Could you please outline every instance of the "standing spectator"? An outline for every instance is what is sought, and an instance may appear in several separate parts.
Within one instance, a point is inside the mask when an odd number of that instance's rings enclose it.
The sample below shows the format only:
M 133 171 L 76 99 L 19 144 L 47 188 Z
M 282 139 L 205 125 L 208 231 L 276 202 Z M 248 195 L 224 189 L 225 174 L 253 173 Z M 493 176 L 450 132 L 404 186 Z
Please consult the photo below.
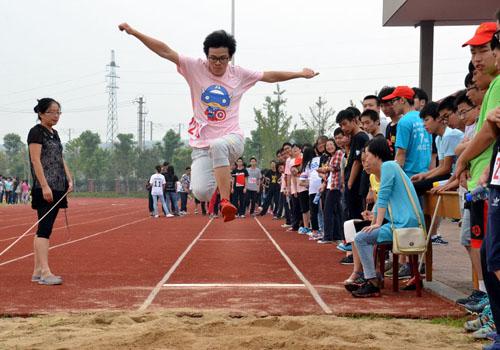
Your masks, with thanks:
M 149 180 L 147 180 L 145 186 L 145 187 L 148 192 L 148 205 L 150 216 L 154 216 L 154 207 L 152 193 L 152 185 L 151 185 Z M 161 166 L 160 169 L 161 171 Z
M 177 185 L 178 178 L 175 174 L 173 165 L 168 165 L 166 170 L 165 181 L 166 181 L 165 186 L 165 199 L 167 203 L 167 207 L 170 203 L 171 212 L 176 216 L 179 216 L 178 202 L 177 195 L 177 188 L 176 183 Z
M 414 103 L 413 104 L 416 111 L 421 111 L 429 101 L 429 99 L 427 94 L 423 89 L 416 87 L 412 88 L 415 94 L 413 99 Z
M 166 217 L 171 217 L 175 216 L 169 212 L 168 206 L 165 199 L 164 193 L 166 182 L 165 176 L 161 174 L 162 167 L 158 164 L 155 168 L 157 172 L 150 177 L 149 183 L 151 190 L 153 214 L 154 217 L 157 218 L 159 217 L 158 212 L 158 199 L 160 199 L 162 207 Z
M 18 204 L 20 202 L 21 196 L 21 188 L 18 177 L 16 177 L 14 181 L 13 191 L 14 197 L 14 204 Z
M 248 177 L 249 175 L 242 158 L 240 156 L 236 163 L 236 168 L 232 172 L 232 191 L 231 191 L 234 195 L 234 201 L 233 205 L 238 209 L 237 216 L 241 218 L 245 218 L 245 212 L 246 206 L 245 199 L 245 195 L 247 191 Z
M 257 161 L 255 157 L 251 157 L 250 160 L 250 166 L 247 170 L 248 174 L 248 178 L 246 196 L 248 200 L 246 202 L 250 204 L 250 215 L 254 217 L 255 211 L 255 205 L 260 206 L 260 203 L 257 203 L 258 194 L 259 194 L 261 186 L 261 180 L 262 176 L 261 171 L 257 166 Z
M 4 191 L 4 180 L 2 175 L 0 175 L 0 205 L 3 201 Z
M 379 97 L 375 95 L 367 95 L 369 96 L 365 96 L 362 102 L 363 107 L 363 111 L 370 110 L 377 112 L 380 117 L 379 119 L 380 121 L 380 131 L 385 135 L 386 130 L 389 123 L 388 118 L 387 120 L 386 116 L 381 116 L 381 101 Z
M 187 205 L 188 197 L 190 190 L 190 185 L 191 179 L 190 181 L 191 167 L 186 167 L 185 172 L 181 177 L 180 181 L 181 185 L 180 197 L 181 201 L 180 214 L 184 215 L 187 214 Z
M 261 211 L 258 215 L 262 216 L 266 215 L 268 209 L 273 202 L 273 218 L 276 219 L 278 218 L 278 205 L 280 193 L 280 178 L 281 174 L 278 171 L 276 161 L 270 161 L 270 170 L 268 170 L 265 177 L 269 183 L 267 192 L 265 200 Z
M 53 127 L 59 120 L 61 113 L 61 107 L 58 102 L 50 98 L 42 98 L 34 109 L 41 123 L 34 126 L 30 131 L 27 139 L 33 183 L 33 189 L 32 208 L 37 210 L 37 214 L 40 221 L 34 241 L 34 269 L 31 281 L 44 285 L 58 285 L 63 283 L 62 278 L 53 274 L 50 269 L 48 261 L 49 241 L 53 226 L 60 208 L 67 208 L 67 193 L 73 191 L 73 184 L 71 175 L 63 157 L 63 147 L 57 132 Z
M 347 159 L 347 163 L 344 171 L 345 191 L 345 195 L 348 214 L 347 220 L 360 218 L 363 210 L 363 198 L 359 193 L 361 181 L 362 164 L 361 163 L 361 154 L 364 147 L 369 138 L 366 133 L 361 130 L 359 126 L 358 121 L 354 114 L 348 110 L 343 110 L 338 113 L 336 121 L 338 123 L 345 135 L 351 136 L 349 151 Z
M 12 193 L 13 185 L 12 178 L 10 177 L 8 177 L 5 182 L 4 189 L 5 187 L 5 200 L 7 204 L 12 204 Z
M 397 129 L 397 124 L 401 118 L 401 114 L 396 113 L 391 102 L 382 100 L 387 96 L 393 93 L 395 88 L 386 86 L 382 88 L 378 95 L 378 96 L 381 101 L 381 107 L 383 114 L 391 119 L 391 122 L 387 126 L 385 130 L 382 130 L 384 133 L 391 151 L 391 155 L 394 160 L 396 151 L 395 145 L 396 141 Z
M 30 187 L 28 181 L 29 180 L 23 180 L 22 184 L 21 185 L 21 200 L 23 204 L 27 204 L 29 201 L 29 195 Z
M 409 177 L 421 173 L 426 172 L 429 168 L 431 158 L 432 144 L 432 137 L 424 128 L 423 122 L 419 116 L 419 113 L 413 109 L 413 105 L 414 91 L 407 86 L 397 86 L 393 93 L 384 97 L 383 101 L 390 101 L 396 114 L 402 114 L 403 116 L 399 121 L 397 125 L 396 148 L 396 160 L 401 166 Z
M 381 131 L 381 126 L 379 114 L 376 111 L 368 109 L 368 110 L 363 111 L 360 117 L 361 124 L 364 131 L 369 134 L 371 138 L 378 136 L 385 137 L 385 135 Z

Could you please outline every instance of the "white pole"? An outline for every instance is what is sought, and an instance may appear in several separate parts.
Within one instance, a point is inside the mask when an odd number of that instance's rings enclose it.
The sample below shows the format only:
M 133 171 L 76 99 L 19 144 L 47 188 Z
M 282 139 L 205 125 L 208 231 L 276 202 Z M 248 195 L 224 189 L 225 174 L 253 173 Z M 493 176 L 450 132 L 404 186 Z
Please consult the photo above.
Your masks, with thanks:
M 231 0 L 231 33 L 234 37 L 235 35 L 235 0 Z M 231 60 L 232 65 L 234 66 L 235 62 L 234 55 Z

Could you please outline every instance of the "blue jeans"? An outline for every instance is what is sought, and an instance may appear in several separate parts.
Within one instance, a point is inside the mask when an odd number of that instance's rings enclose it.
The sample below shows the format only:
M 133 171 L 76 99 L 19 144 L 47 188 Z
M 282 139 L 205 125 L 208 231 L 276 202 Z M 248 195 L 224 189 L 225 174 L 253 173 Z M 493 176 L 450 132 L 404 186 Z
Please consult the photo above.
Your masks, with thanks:
M 377 244 L 377 240 L 380 230 L 381 229 L 376 229 L 370 232 L 363 232 L 361 231 L 356 234 L 355 240 L 355 245 L 358 251 L 361 263 L 363 267 L 364 277 L 367 279 L 371 279 L 376 277 L 375 265 L 373 252 L 375 244 Z
M 169 200 L 170 202 L 172 211 L 175 213 L 177 213 L 179 212 L 178 205 L 178 199 L 177 192 L 172 192 L 166 191 L 165 194 L 165 198 L 168 205 Z
M 162 206 L 165 213 L 165 215 L 169 214 L 169 210 L 164 197 L 161 193 L 160 195 L 152 195 L 153 205 L 153 213 L 156 217 L 158 214 L 158 199 L 162 200 L 161 201 Z

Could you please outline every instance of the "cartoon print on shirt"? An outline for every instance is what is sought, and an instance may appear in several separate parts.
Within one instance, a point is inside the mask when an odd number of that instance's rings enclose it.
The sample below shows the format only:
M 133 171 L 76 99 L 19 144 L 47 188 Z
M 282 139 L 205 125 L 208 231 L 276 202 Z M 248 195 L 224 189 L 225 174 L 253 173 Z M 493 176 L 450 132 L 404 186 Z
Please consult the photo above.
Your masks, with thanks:
M 211 85 L 202 93 L 201 98 L 202 102 L 207 106 L 205 113 L 209 121 L 223 121 L 226 117 L 226 107 L 230 106 L 231 99 L 227 90 L 223 86 L 217 85 Z

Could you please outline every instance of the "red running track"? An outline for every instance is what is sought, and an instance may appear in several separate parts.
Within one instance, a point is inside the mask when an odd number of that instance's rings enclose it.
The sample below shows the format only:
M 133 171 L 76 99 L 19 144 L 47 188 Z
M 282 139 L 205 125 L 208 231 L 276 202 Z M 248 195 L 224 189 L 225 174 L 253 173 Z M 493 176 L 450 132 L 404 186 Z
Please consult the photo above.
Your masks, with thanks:
M 423 298 L 416 298 L 414 292 L 393 293 L 386 288 L 381 298 L 355 299 L 343 289 L 342 283 L 352 267 L 337 264 L 342 256 L 333 245 L 318 245 L 295 233 L 284 232 L 280 225 L 282 221 L 274 221 L 269 217 L 256 219 L 248 218 L 226 223 L 219 219 L 211 220 L 200 215 L 189 215 L 185 217 L 152 219 L 148 216 L 146 199 L 71 199 L 68 211 L 69 233 L 66 227 L 63 212 L 59 215 L 51 241 L 50 266 L 55 273 L 63 276 L 65 283 L 60 286 L 41 286 L 29 281 L 33 266 L 32 235 L 24 238 L 0 259 L 0 315 L 21 315 L 53 312 L 113 309 L 142 310 L 154 308 L 227 309 L 249 312 L 263 311 L 272 314 L 374 314 L 413 317 L 455 316 L 464 314 L 456 306 L 432 294 L 425 292 Z M 26 206 L 0 207 L 0 240 L 0 252 L 37 220 L 35 213 Z

